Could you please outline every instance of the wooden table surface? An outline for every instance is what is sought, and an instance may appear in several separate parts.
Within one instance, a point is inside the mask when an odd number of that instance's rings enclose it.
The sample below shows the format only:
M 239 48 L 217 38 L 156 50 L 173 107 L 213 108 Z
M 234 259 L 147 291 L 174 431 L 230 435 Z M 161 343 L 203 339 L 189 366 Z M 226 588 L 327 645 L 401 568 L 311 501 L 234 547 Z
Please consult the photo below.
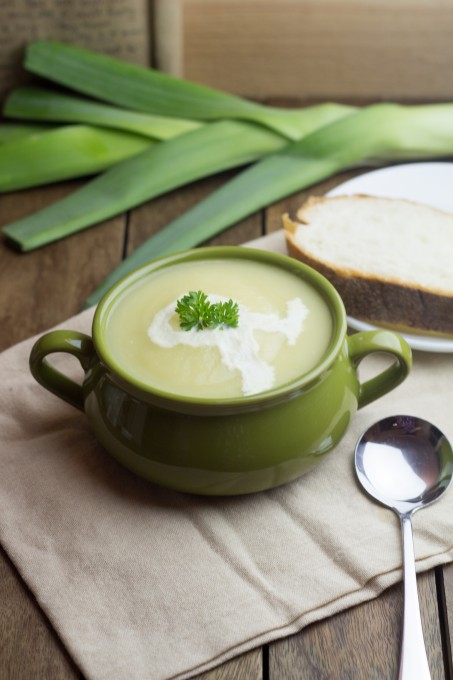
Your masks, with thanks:
M 4 349 L 29 336 L 38 333 L 78 312 L 85 299 L 122 258 L 152 234 L 230 177 L 232 172 L 196 183 L 76 235 L 26 255 L 16 253 L 0 242 L 0 350 Z M 250 652 L 198 677 L 204 680 L 322 680 L 326 679 L 383 680 L 397 678 L 400 633 L 402 622 L 402 587 L 398 585 L 384 592 L 379 598 L 308 627 L 298 634 Z M 0 548 L 0 680 L 81 680 L 83 676 L 67 652 L 5 551 Z M 453 624 L 453 565 L 420 574 L 418 581 L 426 643 L 433 680 L 453 679 L 451 651 Z M 280 216 L 284 211 L 294 212 L 309 192 L 301 192 L 247 219 L 212 240 L 209 244 L 239 244 L 280 228 Z M 54 201 L 79 185 L 77 181 L 0 196 L 0 225 L 4 225 Z M 314 187 L 309 193 L 320 194 L 355 173 L 344 173 L 334 179 Z

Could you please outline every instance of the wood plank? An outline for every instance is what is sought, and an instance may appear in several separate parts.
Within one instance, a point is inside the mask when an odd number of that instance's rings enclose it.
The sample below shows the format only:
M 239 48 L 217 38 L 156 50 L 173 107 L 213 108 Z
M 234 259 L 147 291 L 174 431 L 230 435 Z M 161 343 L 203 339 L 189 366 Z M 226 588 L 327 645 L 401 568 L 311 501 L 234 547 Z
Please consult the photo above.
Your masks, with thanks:
M 453 677 L 453 660 L 452 656 L 453 644 L 453 563 L 442 567 L 442 582 L 443 590 L 442 594 L 443 604 L 445 608 L 445 619 L 444 623 L 446 627 L 446 653 L 447 663 L 449 667 L 450 677 Z
M 0 306 L 0 340 L 4 347 L 32 333 L 37 332 L 77 311 L 85 298 L 121 257 L 125 220 L 119 217 L 100 226 L 26 256 L 13 253 L 2 243 L 0 247 L 0 278 L 3 302 Z M 399 585 L 376 600 L 309 627 L 298 635 L 269 646 L 269 679 L 304 678 L 310 679 L 359 677 L 374 678 L 393 677 L 397 666 L 402 598 Z M 0 553 L 0 596 L 9 616 L 0 618 L 0 666 L 8 669 L 9 677 L 25 679 L 38 677 L 74 680 L 79 675 L 38 607 L 6 557 Z M 233 173 L 226 174 L 177 191 L 134 210 L 129 217 L 127 252 L 131 252 L 146 238 L 228 179 Z M 298 208 L 307 192 L 301 192 L 272 206 L 264 213 L 257 213 L 208 242 L 216 245 L 241 242 L 261 236 L 263 225 L 268 232 L 280 228 L 280 213 Z M 419 590 L 433 680 L 444 679 L 434 576 L 433 572 L 419 577 Z M 70 190 L 71 184 L 0 198 L 0 220 L 4 224 Z M 262 652 L 259 648 L 198 677 L 204 680 L 243 679 L 257 680 L 263 676 Z M 354 174 L 346 173 L 314 188 L 313 193 L 321 193 Z M 447 595 L 453 613 L 453 571 L 446 569 Z M 370 654 L 377 659 L 373 667 L 379 674 L 373 675 L 369 669 Z M 384 649 L 384 659 L 380 657 L 379 649 Z
M 443 638 L 438 603 L 438 597 L 435 570 L 418 575 L 417 580 L 420 604 L 422 623 L 427 654 L 432 676 L 432 680 L 443 680 L 447 677 L 445 671 L 443 652 L 445 641 Z
M 302 677 L 306 680 L 318 680 L 334 678 L 365 677 L 370 680 L 379 680 L 397 676 L 400 638 L 402 621 L 402 586 L 398 585 L 386 591 L 380 598 L 309 627 L 301 633 L 271 645 L 269 651 L 269 680 L 288 680 Z M 428 654 L 433 680 L 445 678 L 443 663 L 441 631 L 438 614 L 436 586 L 434 572 L 419 576 L 418 581 L 420 604 Z M 265 233 L 270 233 L 281 228 L 281 215 L 286 211 L 294 216 L 302 203 L 311 195 L 323 195 L 335 186 L 365 172 L 361 169 L 344 172 L 313 187 L 296 193 L 275 203 L 265 211 Z M 451 576 L 451 610 L 453 616 L 453 570 Z
M 235 172 L 226 172 L 216 176 L 176 190 L 143 205 L 132 211 L 129 219 L 127 253 L 128 255 L 142 243 L 174 219 L 202 200 L 234 176 Z M 217 236 L 207 241 L 202 245 L 238 245 L 245 241 L 257 238 L 262 234 L 262 218 L 260 212 L 231 227 Z
M 403 605 L 402 586 L 399 584 L 387 590 L 378 598 L 308 627 L 300 633 L 272 644 L 269 651 L 269 680 L 295 680 L 302 677 L 306 680 L 319 680 L 357 678 L 372 680 L 397 677 Z M 425 638 L 432 680 L 445 680 L 440 629 L 437 613 L 436 590 L 434 572 L 429 572 L 418 577 L 418 584 Z
M 26 254 L 15 252 L 3 240 L 0 244 L 0 289 L 1 293 L 0 316 L 0 350 L 36 333 L 40 332 L 78 312 L 86 298 L 121 259 L 124 238 L 125 216 L 119 216 L 85 231 Z M 54 202 L 76 188 L 80 184 L 71 182 L 28 191 L 12 193 L 0 197 L 0 227 L 18 219 Z
M 184 187 L 152 201 L 132 211 L 129 217 L 127 252 L 129 254 L 148 238 L 174 219 L 211 193 L 235 174 L 230 172 L 216 177 L 207 179 L 189 187 Z M 258 680 L 262 680 L 262 649 L 257 649 L 240 656 L 205 673 L 195 676 L 199 680 Z M 236 245 L 261 236 L 262 230 L 262 217 L 259 213 L 241 222 L 203 244 L 207 246 Z
M 25 255 L 12 251 L 3 240 L 0 244 L 0 350 L 65 319 L 78 311 L 87 296 L 121 259 L 125 228 L 125 217 L 121 216 L 92 229 Z M 82 676 L 73 663 L 33 597 L 4 552 L 0 550 L 0 597 L 2 604 L 2 616 L 0 620 L 0 659 L 1 677 L 25 680 L 39 678 L 50 678 L 57 680 L 74 680 Z M 66 183 L 59 185 L 0 196 L 0 225 L 2 226 L 51 203 L 75 188 L 78 183 Z
M 48 678 L 54 680 L 77 680 L 82 676 L 54 632 L 44 615 L 36 604 L 32 595 L 17 573 L 15 567 L 0 547 L 0 600 L 2 604 L 2 613 L 0 625 L 0 655 L 1 677 L 5 679 L 35 680 L 37 678 Z
M 194 676 L 194 680 L 262 680 L 263 676 L 262 652 L 261 649 L 256 649 L 242 655 L 231 660 L 212 670 L 197 676 Z

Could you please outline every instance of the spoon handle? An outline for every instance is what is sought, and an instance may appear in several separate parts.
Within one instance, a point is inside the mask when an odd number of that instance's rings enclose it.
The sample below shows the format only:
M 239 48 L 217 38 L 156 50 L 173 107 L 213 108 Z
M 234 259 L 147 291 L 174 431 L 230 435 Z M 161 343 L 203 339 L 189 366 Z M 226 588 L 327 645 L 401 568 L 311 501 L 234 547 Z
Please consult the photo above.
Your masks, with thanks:
M 404 591 L 404 606 L 402 639 L 398 680 L 430 680 L 431 678 L 423 636 L 417 587 L 412 527 L 411 512 L 400 516 L 401 522 L 403 545 Z

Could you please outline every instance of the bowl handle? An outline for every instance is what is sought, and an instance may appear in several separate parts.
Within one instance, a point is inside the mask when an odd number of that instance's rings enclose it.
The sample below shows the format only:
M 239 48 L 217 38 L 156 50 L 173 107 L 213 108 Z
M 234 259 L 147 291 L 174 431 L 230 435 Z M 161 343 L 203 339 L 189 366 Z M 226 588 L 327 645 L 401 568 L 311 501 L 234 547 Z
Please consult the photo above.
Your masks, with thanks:
M 356 370 L 363 359 L 368 355 L 375 352 L 382 352 L 393 355 L 395 359 L 392 365 L 374 377 L 360 384 L 358 399 L 358 408 L 361 408 L 382 396 L 404 381 L 412 368 L 412 354 L 411 349 L 405 340 L 398 334 L 392 331 L 384 330 L 358 332 L 348 337 L 349 356 L 352 366 Z
M 38 383 L 54 394 L 80 410 L 84 411 L 84 399 L 82 386 L 71 379 L 49 364 L 46 358 L 49 354 L 62 352 L 71 354 L 77 358 L 86 372 L 96 358 L 93 342 L 89 336 L 83 333 L 68 330 L 50 331 L 42 336 L 35 344 L 32 349 L 29 361 L 31 373 Z

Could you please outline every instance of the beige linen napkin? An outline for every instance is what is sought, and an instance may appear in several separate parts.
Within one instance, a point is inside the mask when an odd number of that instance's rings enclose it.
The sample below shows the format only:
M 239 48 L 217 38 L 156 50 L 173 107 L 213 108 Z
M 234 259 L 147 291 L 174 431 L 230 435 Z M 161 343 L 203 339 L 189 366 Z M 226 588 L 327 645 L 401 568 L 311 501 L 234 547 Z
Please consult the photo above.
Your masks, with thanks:
M 82 671 L 92 680 L 158 680 L 189 677 L 255 646 L 295 632 L 310 623 L 371 598 L 401 578 L 401 548 L 398 522 L 391 512 L 370 501 L 359 489 L 353 472 L 353 450 L 359 434 L 376 419 L 399 412 L 431 419 L 453 442 L 453 363 L 450 355 L 416 353 L 413 372 L 401 387 L 358 413 L 344 440 L 315 470 L 291 484 L 255 495 L 229 498 L 203 498 L 171 492 L 135 477 L 110 458 L 94 439 L 84 415 L 42 389 L 29 375 L 28 358 L 33 339 L 6 350 L 0 358 L 0 540 Z M 421 571 L 453 560 L 453 490 L 414 518 L 416 564 Z M 67 321 L 62 327 L 90 331 L 92 310 Z M 73 368 L 73 359 L 62 359 Z

